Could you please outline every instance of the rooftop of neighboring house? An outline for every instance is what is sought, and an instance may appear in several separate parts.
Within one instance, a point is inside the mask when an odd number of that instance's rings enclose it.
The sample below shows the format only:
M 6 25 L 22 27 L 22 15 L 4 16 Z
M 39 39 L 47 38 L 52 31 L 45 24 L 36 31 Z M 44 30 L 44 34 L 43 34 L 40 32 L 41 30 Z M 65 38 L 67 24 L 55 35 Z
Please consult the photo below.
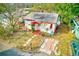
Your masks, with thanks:
M 42 12 L 32 12 L 23 18 L 26 20 L 31 20 L 43 22 L 56 23 L 57 22 L 58 14 L 54 13 L 50 13 Z
M 3 25 L 5 28 L 7 26 L 9 21 L 8 20 L 8 19 L 5 15 L 1 14 L 0 15 L 0 21 Z
M 0 19 L 3 19 L 7 17 L 2 14 L 0 14 Z

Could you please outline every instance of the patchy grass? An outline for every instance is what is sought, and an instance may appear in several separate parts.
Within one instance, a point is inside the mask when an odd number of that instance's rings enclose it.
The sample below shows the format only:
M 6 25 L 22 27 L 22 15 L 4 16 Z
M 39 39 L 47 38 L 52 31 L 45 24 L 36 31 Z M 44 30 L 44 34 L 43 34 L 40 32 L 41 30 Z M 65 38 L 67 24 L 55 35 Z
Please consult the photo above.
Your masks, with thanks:
M 55 39 L 59 40 L 60 44 L 59 42 L 59 48 L 61 52 L 61 55 L 65 56 L 69 55 L 67 56 L 71 55 L 71 49 L 70 44 L 73 39 L 75 36 L 75 35 L 71 33 L 70 29 L 65 25 L 64 25 L 62 26 L 61 26 L 59 31 L 56 35 L 55 33 L 54 39 Z
M 23 45 L 26 44 L 27 41 L 33 36 L 35 35 L 31 32 L 18 32 L 13 35 L 14 36 L 8 37 L 10 38 L 6 40 L 10 45 L 14 45 L 13 46 L 18 48 L 24 51 L 27 51 L 34 50 L 40 46 L 42 44 L 43 40 L 43 36 L 40 35 L 33 38 L 31 42 L 25 46 Z M 30 46 L 30 44 L 31 44 L 31 45 Z M 31 48 L 33 49 L 30 49 Z
M 55 35 L 50 37 L 46 36 L 39 35 L 39 36 L 34 37 L 30 43 L 28 45 L 24 46 L 25 43 L 33 36 L 35 35 L 31 32 L 20 32 L 14 33 L 14 35 L 9 37 L 9 39 L 5 40 L 7 42 L 11 45 L 20 49 L 24 51 L 31 51 L 32 50 L 33 51 L 38 49 L 38 47 L 39 49 L 41 45 L 44 40 L 44 38 L 52 38 L 59 41 L 59 47 L 58 47 L 60 51 L 62 56 L 66 56 L 69 55 L 67 56 L 71 55 L 71 52 L 70 43 L 73 39 L 74 38 L 74 34 L 71 33 L 69 28 L 67 27 L 69 26 L 64 25 L 60 26 L 60 27 L 58 31 Z

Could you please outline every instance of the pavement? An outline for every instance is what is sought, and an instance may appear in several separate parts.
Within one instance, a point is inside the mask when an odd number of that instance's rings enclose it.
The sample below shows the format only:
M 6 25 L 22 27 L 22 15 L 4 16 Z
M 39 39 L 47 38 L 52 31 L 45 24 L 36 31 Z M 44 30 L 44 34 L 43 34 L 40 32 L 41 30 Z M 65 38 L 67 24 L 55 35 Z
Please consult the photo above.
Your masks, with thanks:
M 6 42 L 0 41 L 0 56 L 44 56 L 48 55 L 42 52 L 31 52 L 27 51 L 29 52 L 24 52 L 19 49 L 13 47 L 7 44 Z
M 48 55 L 42 52 L 24 52 L 16 48 L 13 48 L 0 52 L 0 56 L 46 56 Z
M 13 47 L 11 46 L 7 43 L 4 41 L 0 39 L 0 52 L 6 50 L 10 49 L 11 48 Z

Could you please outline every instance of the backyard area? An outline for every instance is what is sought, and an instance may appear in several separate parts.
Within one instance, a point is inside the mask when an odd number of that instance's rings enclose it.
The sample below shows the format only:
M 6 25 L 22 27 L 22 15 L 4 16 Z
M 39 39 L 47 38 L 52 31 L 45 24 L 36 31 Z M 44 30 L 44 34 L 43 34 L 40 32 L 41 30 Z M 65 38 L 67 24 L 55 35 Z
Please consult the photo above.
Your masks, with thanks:
M 7 39 L 5 40 L 2 40 L 8 43 L 9 45 L 20 49 L 20 50 L 28 52 L 27 51 L 35 51 L 35 50 L 38 51 L 38 50 L 43 42 L 45 38 L 52 38 L 59 41 L 59 46 L 58 47 L 61 53 L 60 55 L 64 56 L 64 55 L 68 55 L 68 56 L 71 55 L 71 47 L 70 46 L 71 41 L 73 40 L 74 37 L 74 34 L 71 33 L 70 29 L 66 25 L 61 25 L 60 28 L 57 33 L 53 36 L 50 37 L 50 36 L 44 35 L 43 37 L 42 35 L 39 35 L 33 38 L 31 42 L 31 47 L 28 45 L 26 46 L 23 45 L 28 41 L 28 39 L 30 39 L 31 37 L 35 35 L 32 32 L 27 32 L 27 31 L 20 31 L 20 32 L 13 33 L 15 34 Z M 65 27 L 63 28 L 63 27 Z M 32 49 L 31 48 L 32 48 Z

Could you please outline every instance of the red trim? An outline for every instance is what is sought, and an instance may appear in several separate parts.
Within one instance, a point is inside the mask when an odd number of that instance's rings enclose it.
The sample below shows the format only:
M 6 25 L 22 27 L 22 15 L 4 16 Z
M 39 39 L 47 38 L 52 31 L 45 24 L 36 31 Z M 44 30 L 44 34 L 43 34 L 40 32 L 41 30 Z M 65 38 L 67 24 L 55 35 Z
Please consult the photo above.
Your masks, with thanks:
M 58 25 L 55 29 L 55 33 L 57 33 L 59 27 Z
M 52 24 L 51 23 L 50 28 L 52 28 Z
M 32 24 L 39 24 L 39 22 L 33 21 Z

